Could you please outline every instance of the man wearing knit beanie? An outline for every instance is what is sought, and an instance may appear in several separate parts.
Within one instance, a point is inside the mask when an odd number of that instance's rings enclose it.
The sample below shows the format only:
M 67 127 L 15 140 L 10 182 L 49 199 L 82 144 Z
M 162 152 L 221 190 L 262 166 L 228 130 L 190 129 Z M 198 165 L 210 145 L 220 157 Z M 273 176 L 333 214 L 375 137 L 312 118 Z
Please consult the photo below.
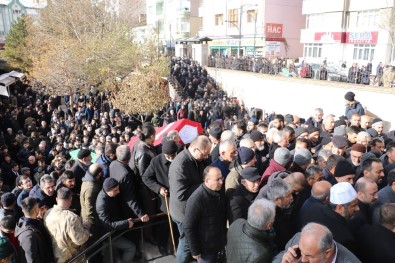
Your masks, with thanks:
M 311 163 L 312 155 L 310 151 L 306 149 L 302 148 L 296 148 L 295 151 L 294 155 L 293 162 L 290 169 L 291 172 L 298 172 L 305 173 L 305 172 L 307 168 Z
M 270 176 L 275 172 L 283 171 L 287 170 L 287 169 L 291 163 L 292 157 L 290 152 L 287 148 L 281 147 L 275 150 L 274 157 L 270 162 L 268 167 L 263 174 L 261 179 L 260 186 L 260 187 L 264 186 L 267 182 L 269 177 Z
M 161 212 L 167 213 L 165 202 L 165 196 L 169 196 L 169 168 L 174 159 L 177 155 L 178 148 L 176 143 L 172 140 L 167 140 L 169 141 L 164 142 L 162 148 L 162 153 L 152 158 L 150 163 L 148 167 L 142 176 L 142 179 L 145 185 L 159 197 L 155 199 L 157 203 L 156 207 L 160 207 Z M 162 234 L 157 237 L 158 249 L 162 256 L 163 255 L 167 255 L 168 251 L 169 227 L 164 225 L 157 225 L 156 230 Z
M 361 103 L 360 102 L 355 100 L 355 94 L 352 92 L 350 91 L 346 93 L 344 97 L 346 106 L 345 112 L 345 116 L 346 116 L 348 120 L 350 120 L 352 115 L 356 113 L 357 113 L 361 116 L 365 114 L 365 111 Z
M 343 159 L 338 162 L 335 169 L 334 175 L 337 182 L 347 182 L 351 184 L 355 183 L 354 182 L 355 175 L 355 171 L 351 164 L 347 160 Z
M 383 138 L 381 139 L 386 140 L 388 139 L 388 136 L 383 132 L 384 128 L 384 121 L 379 118 L 374 118 L 372 122 L 372 127 L 369 129 L 368 130 L 369 133 L 374 133 L 375 130 L 377 133 L 377 135 L 375 134 L 373 134 L 377 136 L 371 136 L 374 138 L 375 137 Z
M 344 153 L 346 148 L 348 145 L 348 140 L 343 136 L 333 136 L 332 141 L 333 146 L 332 151 L 333 154 L 337 154 L 338 155 L 343 156 Z

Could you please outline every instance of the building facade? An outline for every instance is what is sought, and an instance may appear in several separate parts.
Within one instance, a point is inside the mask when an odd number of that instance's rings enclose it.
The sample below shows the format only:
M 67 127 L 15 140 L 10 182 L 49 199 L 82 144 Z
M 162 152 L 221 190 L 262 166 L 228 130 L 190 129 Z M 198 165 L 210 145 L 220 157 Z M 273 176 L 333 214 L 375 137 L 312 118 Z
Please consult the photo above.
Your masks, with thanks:
M 303 56 L 307 61 L 315 63 L 320 63 L 324 60 L 337 64 L 345 62 L 349 67 L 353 62 L 363 66 L 372 61 L 373 65 L 377 65 L 379 62 L 390 63 L 394 61 L 394 53 L 392 41 L 390 32 L 395 30 L 395 24 L 391 25 L 391 15 L 394 4 L 394 0 L 337 0 L 325 1 L 324 6 L 320 0 L 303 0 L 303 13 L 306 17 L 305 28 L 301 32 L 301 43 L 303 43 Z
M 184 39 L 196 36 L 201 28 L 202 22 L 202 18 L 198 16 L 198 11 L 200 3 L 200 0 L 147 0 L 147 25 L 150 27 L 155 29 L 155 31 L 163 52 L 172 53 L 180 53 L 179 50 L 175 51 L 176 42 L 181 39 Z
M 293 58 L 298 57 L 302 54 L 302 47 L 299 32 L 304 27 L 305 19 L 302 14 L 302 0 L 253 0 L 249 1 L 237 0 L 215 0 L 217 1 L 203 0 L 199 10 L 199 16 L 203 17 L 203 30 L 199 33 L 214 40 L 209 43 L 209 53 L 213 56 L 253 56 L 276 57 L 280 56 Z
M 38 15 L 38 11 L 46 6 L 46 0 L 24 0 L 26 1 L 18 0 L 0 0 L 0 47 L 3 48 L 7 36 L 10 30 L 13 23 L 21 16 L 25 14 L 34 17 Z

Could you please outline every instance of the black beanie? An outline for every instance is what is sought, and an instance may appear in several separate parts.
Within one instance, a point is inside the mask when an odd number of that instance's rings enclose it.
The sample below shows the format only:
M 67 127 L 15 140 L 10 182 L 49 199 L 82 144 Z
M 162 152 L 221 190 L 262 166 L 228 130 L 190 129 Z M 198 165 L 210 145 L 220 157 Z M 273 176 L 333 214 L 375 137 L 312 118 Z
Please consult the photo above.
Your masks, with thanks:
M 178 149 L 177 144 L 172 140 L 168 140 L 164 142 L 163 141 L 162 148 L 162 153 L 167 154 L 173 154 L 177 153 Z
M 335 168 L 334 176 L 337 177 L 342 177 L 347 175 L 354 174 L 355 176 L 355 171 L 352 166 L 350 162 L 346 160 L 340 160 L 337 164 Z
M 355 94 L 352 92 L 350 91 L 346 93 L 344 97 L 346 99 L 344 100 L 350 101 L 354 101 Z
M 87 157 L 92 153 L 87 149 L 81 149 L 78 153 L 77 157 L 78 159 L 82 159 Z
M 107 192 L 114 188 L 115 187 L 119 184 L 118 181 L 113 178 L 109 177 L 111 178 L 107 178 L 104 180 L 103 187 L 104 191 Z

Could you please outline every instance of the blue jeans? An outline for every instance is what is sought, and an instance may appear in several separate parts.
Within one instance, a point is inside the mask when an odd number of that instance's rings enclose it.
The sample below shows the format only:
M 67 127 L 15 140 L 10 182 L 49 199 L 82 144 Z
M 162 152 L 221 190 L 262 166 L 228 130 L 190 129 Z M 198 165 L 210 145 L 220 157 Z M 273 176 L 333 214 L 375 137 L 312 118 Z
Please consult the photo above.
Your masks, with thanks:
M 183 223 L 176 221 L 178 220 L 173 219 L 173 220 L 177 225 L 177 227 L 179 231 L 180 237 L 179 236 L 179 241 L 177 249 L 176 258 L 176 263 L 189 263 L 192 259 L 192 258 L 189 246 L 187 242 L 186 237 L 184 232 Z

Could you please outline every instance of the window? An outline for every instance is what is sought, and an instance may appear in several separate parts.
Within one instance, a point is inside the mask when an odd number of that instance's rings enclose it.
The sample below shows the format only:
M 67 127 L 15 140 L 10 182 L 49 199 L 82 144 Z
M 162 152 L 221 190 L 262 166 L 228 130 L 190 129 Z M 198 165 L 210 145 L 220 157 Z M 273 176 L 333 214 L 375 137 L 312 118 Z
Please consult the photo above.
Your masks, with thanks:
M 164 3 L 162 2 L 157 2 L 156 5 L 156 15 L 162 15 L 163 13 L 163 9 Z
M 315 44 L 305 44 L 304 47 L 304 57 L 316 58 L 320 58 L 322 53 L 322 44 L 318 44 L 314 43 Z
M 247 13 L 247 23 L 254 23 L 256 19 L 256 10 L 248 10 Z
M 363 60 L 367 61 L 375 59 L 374 58 L 375 45 L 371 45 L 357 44 L 359 45 L 354 45 L 353 59 L 356 60 Z
M 237 27 L 239 23 L 239 20 L 238 9 L 232 9 L 228 11 L 228 25 L 229 23 L 228 27 Z
M 357 17 L 357 27 L 360 28 L 370 27 L 374 27 L 378 25 L 379 15 L 379 11 L 377 10 L 369 10 L 365 11 L 362 11 L 358 12 Z
M 223 14 L 218 14 L 216 15 L 215 16 L 215 25 L 218 26 L 222 26 L 223 24 Z

